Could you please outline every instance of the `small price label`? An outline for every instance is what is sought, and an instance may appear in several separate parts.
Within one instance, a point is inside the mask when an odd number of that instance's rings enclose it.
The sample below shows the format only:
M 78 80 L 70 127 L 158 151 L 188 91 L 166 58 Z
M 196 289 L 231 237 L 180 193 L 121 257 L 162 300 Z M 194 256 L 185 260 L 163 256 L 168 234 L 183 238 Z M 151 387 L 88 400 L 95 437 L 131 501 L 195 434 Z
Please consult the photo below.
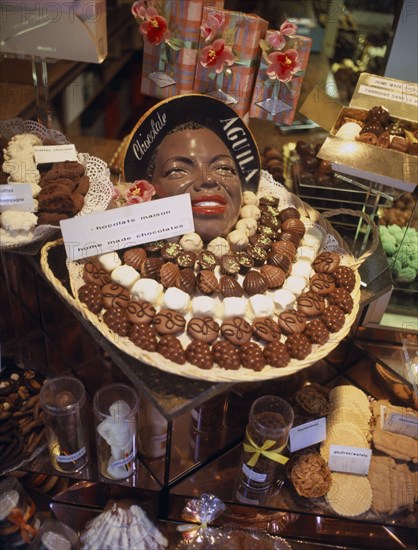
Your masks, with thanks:
M 371 457 L 371 449 L 367 448 L 358 448 L 346 446 L 332 445 L 331 444 L 328 464 L 330 469 L 333 471 L 357 474 L 362 475 L 367 475 L 369 469 Z
M 325 417 L 321 417 L 321 418 L 305 423 L 291 429 L 289 433 L 289 448 L 292 453 L 323 441 L 326 439 L 326 421 Z
M 418 440 L 418 417 L 411 414 L 403 414 L 391 412 L 385 418 L 383 424 L 383 430 L 404 435 Z
M 149 73 L 148 78 L 155 83 L 158 87 L 163 88 L 176 84 L 176 82 L 173 78 L 163 71 L 156 71 L 156 72 Z
M 69 161 L 77 161 L 77 153 L 74 144 L 63 144 L 65 145 L 38 146 L 34 146 L 34 151 L 35 163 L 40 164 L 51 163 Z
M 32 196 L 31 185 L 29 184 L 20 183 L 16 184 L 0 185 L 0 211 L 3 212 L 7 210 L 32 211 L 34 210 L 34 201 Z

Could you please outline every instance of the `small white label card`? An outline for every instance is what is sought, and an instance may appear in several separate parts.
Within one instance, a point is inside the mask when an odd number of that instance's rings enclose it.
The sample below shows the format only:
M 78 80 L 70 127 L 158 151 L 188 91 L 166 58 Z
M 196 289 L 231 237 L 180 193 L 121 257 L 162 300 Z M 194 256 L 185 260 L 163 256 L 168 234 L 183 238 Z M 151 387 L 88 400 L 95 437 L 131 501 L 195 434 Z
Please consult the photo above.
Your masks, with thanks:
M 155 72 L 149 73 L 148 78 L 161 88 L 164 88 L 176 84 L 176 81 L 169 75 L 163 71 L 157 71 Z
M 194 226 L 190 195 L 185 194 L 95 213 L 66 220 L 60 222 L 64 242 L 68 259 L 73 261 L 136 245 L 168 238 L 189 233 L 194 231 Z
M 412 414 L 404 414 L 391 412 L 385 417 L 383 425 L 383 430 L 404 435 L 418 440 L 418 417 Z
M 65 144 L 61 145 L 50 145 L 34 146 L 34 152 L 35 162 L 38 164 L 52 163 L 56 162 L 73 161 L 77 161 L 77 152 L 74 144 Z
M 30 211 L 31 213 L 34 209 L 34 202 L 30 184 L 23 183 L 0 185 L 0 211 L 2 212 L 8 210 Z
M 289 447 L 291 453 L 318 443 L 324 441 L 326 438 L 326 417 L 321 417 L 321 418 L 305 423 L 291 429 L 289 433 Z
M 367 475 L 369 469 L 372 451 L 368 448 L 359 448 L 347 446 L 331 445 L 330 447 L 329 460 L 328 462 L 329 468 L 333 471 L 357 474 L 362 475 Z

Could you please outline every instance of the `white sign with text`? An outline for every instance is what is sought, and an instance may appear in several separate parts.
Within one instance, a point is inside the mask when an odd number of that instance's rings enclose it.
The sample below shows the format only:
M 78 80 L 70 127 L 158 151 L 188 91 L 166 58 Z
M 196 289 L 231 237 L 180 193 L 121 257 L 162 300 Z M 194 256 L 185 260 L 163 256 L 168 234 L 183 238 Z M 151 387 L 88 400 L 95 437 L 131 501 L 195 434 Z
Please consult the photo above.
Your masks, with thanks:
M 329 467 L 332 471 L 351 473 L 361 475 L 367 475 L 369 469 L 372 451 L 368 448 L 359 448 L 347 446 L 331 445 L 330 448 L 329 459 L 328 463 Z
M 407 414 L 397 413 L 391 412 L 385 417 L 383 425 L 383 430 L 404 435 L 413 438 L 418 439 L 418 417 L 411 414 Z
M 318 443 L 324 441 L 326 438 L 326 421 L 325 417 L 321 417 L 321 418 L 302 424 L 291 429 L 289 433 L 289 446 L 291 453 Z
M 34 202 L 30 184 L 23 183 L 0 185 L 0 211 L 2 212 L 8 210 L 28 211 L 32 212 L 34 209 Z
M 45 145 L 39 146 L 34 146 L 34 152 L 35 162 L 38 164 L 51 163 L 69 161 L 77 161 L 77 152 L 74 144 L 66 144 L 62 145 L 53 145 L 49 146 Z
M 155 241 L 189 233 L 194 231 L 194 226 L 190 195 L 185 194 L 95 213 L 66 220 L 62 220 L 60 224 L 68 259 L 73 261 L 149 242 Z

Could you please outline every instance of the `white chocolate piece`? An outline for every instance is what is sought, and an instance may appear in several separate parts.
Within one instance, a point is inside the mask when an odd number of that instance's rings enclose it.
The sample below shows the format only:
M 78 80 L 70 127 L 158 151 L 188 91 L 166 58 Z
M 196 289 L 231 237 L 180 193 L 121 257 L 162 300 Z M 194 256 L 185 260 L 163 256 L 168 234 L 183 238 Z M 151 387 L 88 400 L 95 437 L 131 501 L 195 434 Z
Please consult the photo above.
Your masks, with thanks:
M 163 305 L 167 308 L 184 314 L 188 312 L 190 305 L 191 300 L 189 295 L 185 292 L 175 287 L 169 287 L 165 292 L 163 301 Z
M 312 273 L 312 267 L 310 262 L 305 260 L 300 260 L 296 262 L 292 265 L 290 276 L 299 276 L 304 278 L 308 281 Z
M 244 191 L 244 192 L 242 196 L 242 202 L 244 206 L 247 205 L 254 205 L 258 206 L 258 198 L 254 192 L 250 191 Z
M 118 284 L 122 285 L 126 288 L 130 289 L 140 277 L 140 275 L 137 270 L 135 270 L 132 266 L 126 265 L 120 265 L 114 269 L 111 273 L 111 280 Z
M 208 316 L 215 317 L 217 308 L 217 300 L 208 296 L 197 296 L 192 299 L 191 304 L 191 312 L 193 316 Z
M 189 233 L 184 235 L 180 240 L 179 243 L 185 251 L 199 253 L 203 248 L 203 242 L 200 236 L 196 233 Z
M 131 293 L 135 300 L 144 300 L 149 302 L 154 305 L 158 304 L 159 300 L 163 293 L 165 287 L 153 279 L 145 278 L 141 278 L 135 283 L 131 289 Z
M 240 213 L 240 217 L 243 218 L 255 218 L 253 219 L 259 220 L 261 216 L 261 211 L 257 206 L 253 204 L 249 204 L 242 207 Z
M 321 230 L 314 226 L 310 226 L 312 227 L 307 227 L 304 235 L 302 239 L 300 244 L 303 246 L 307 246 L 312 248 L 316 250 L 316 253 L 320 249 L 323 239 L 323 234 Z
M 109 252 L 98 256 L 98 260 L 100 264 L 106 271 L 111 272 L 117 267 L 122 265 L 122 261 L 121 260 L 116 252 Z
M 282 288 L 291 292 L 297 296 L 301 294 L 305 288 L 307 284 L 307 280 L 305 277 L 297 276 L 289 276 L 286 280 Z
M 247 307 L 247 299 L 240 297 L 226 297 L 223 301 L 223 305 L 222 318 L 226 319 L 230 317 L 243 317 L 246 315 Z
M 336 134 L 337 137 L 340 137 L 344 139 L 350 140 L 354 140 L 356 136 L 358 136 L 362 128 L 360 125 L 354 122 L 345 122 L 339 129 Z
M 42 189 L 37 183 L 31 183 L 31 190 L 33 198 L 35 198 L 38 196 Z
M 31 212 L 25 211 L 12 210 L 8 210 L 2 213 L 1 221 L 2 225 L 6 230 L 10 232 L 19 231 L 29 231 L 33 230 L 37 222 L 37 216 Z
M 10 232 L 0 227 L 0 244 L 6 246 L 18 244 L 26 242 L 31 241 L 34 235 L 33 231 L 12 231 Z
M 245 250 L 249 243 L 249 239 L 246 233 L 242 231 L 238 230 L 233 230 L 227 235 L 227 239 L 232 250 L 235 251 L 240 251 Z
M 305 246 L 299 246 L 296 252 L 296 256 L 297 260 L 301 260 L 308 261 L 312 264 L 315 259 L 316 255 L 316 251 L 315 247 Z
M 218 260 L 220 260 L 222 256 L 230 252 L 230 247 L 228 242 L 225 238 L 221 237 L 217 237 L 208 243 L 207 250 L 213 253 Z
M 272 316 L 275 310 L 275 305 L 273 299 L 269 296 L 261 294 L 255 294 L 249 298 L 249 302 L 250 306 L 249 311 L 250 318 L 264 317 L 268 317 Z
M 284 311 L 290 307 L 296 300 L 296 296 L 288 290 L 282 289 L 278 289 L 280 290 L 275 291 L 273 295 L 273 300 L 275 307 L 276 313 L 280 313 Z
M 253 218 L 245 218 L 238 220 L 235 227 L 237 231 L 238 230 L 244 232 L 249 237 L 253 236 L 257 231 L 257 221 Z

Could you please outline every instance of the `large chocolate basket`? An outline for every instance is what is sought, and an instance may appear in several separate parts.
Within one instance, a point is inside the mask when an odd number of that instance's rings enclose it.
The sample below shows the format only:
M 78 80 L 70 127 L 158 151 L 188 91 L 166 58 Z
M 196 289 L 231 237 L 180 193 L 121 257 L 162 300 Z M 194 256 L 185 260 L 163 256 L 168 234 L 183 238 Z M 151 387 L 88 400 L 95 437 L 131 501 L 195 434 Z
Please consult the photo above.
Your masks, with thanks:
M 242 366 L 237 370 L 227 370 L 215 364 L 209 369 L 202 369 L 188 362 L 181 364 L 176 363 L 155 352 L 149 352 L 137 346 L 126 337 L 119 336 L 108 327 L 103 320 L 102 313 L 95 315 L 78 298 L 78 289 L 85 284 L 83 277 L 83 268 L 86 261 L 67 262 L 71 286 L 71 293 L 63 287 L 50 268 L 49 263 L 49 252 L 55 243 L 49 243 L 43 247 L 41 255 L 41 266 L 47 278 L 62 296 L 81 312 L 82 316 L 99 330 L 101 334 L 122 351 L 142 362 L 164 371 L 184 377 L 214 382 L 253 382 L 288 376 L 308 367 L 327 356 L 349 333 L 358 313 L 360 300 L 360 277 L 357 269 L 377 248 L 379 237 L 378 229 L 366 214 L 348 209 L 341 209 L 320 214 L 296 196 L 288 192 L 284 186 L 274 181 L 268 172 L 262 172 L 258 196 L 274 196 L 280 199 L 279 208 L 283 209 L 290 206 L 297 208 L 306 227 L 316 227 L 322 232 L 323 238 L 321 246 L 317 253 L 325 251 L 335 251 L 340 255 L 341 265 L 348 265 L 354 270 L 356 279 L 354 288 L 351 293 L 353 301 L 353 307 L 350 313 L 346 315 L 344 324 L 338 332 L 332 333 L 327 343 L 323 345 L 313 344 L 311 353 L 303 360 L 292 359 L 284 368 L 277 368 L 267 365 L 259 372 Z M 372 229 L 370 247 L 358 258 L 354 258 L 347 244 L 333 228 L 327 219 L 340 214 L 364 218 Z M 185 348 L 190 340 L 185 333 L 178 337 Z

